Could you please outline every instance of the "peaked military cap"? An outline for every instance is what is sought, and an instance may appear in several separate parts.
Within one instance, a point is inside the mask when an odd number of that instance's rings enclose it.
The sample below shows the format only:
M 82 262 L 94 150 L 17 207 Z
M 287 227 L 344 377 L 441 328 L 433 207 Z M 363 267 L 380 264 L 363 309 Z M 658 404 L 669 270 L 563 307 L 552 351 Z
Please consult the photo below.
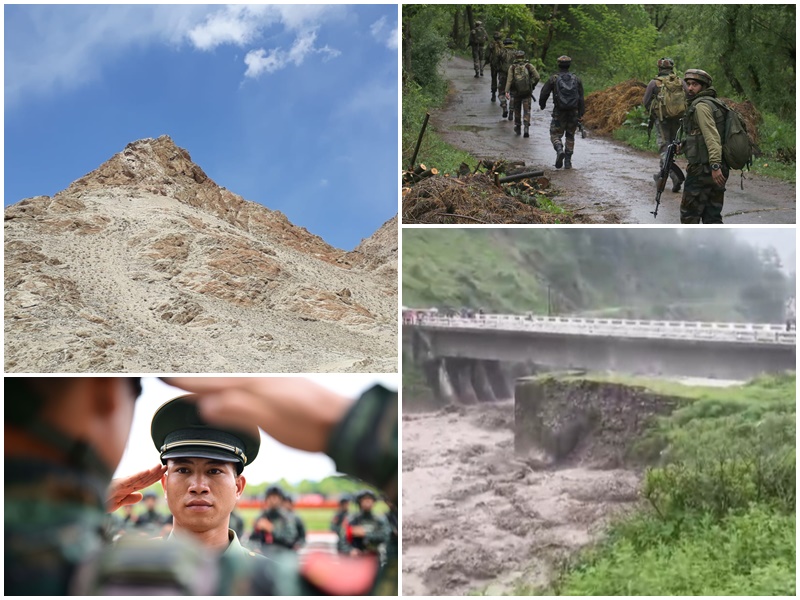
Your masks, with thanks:
M 234 429 L 209 424 L 200 416 L 196 402 L 186 399 L 195 397 L 191 395 L 184 395 L 168 401 L 158 409 L 153 417 L 151 425 L 151 436 L 156 448 L 159 452 L 162 464 L 166 464 L 167 458 L 203 458 L 231 462 L 235 463 L 238 474 L 257 457 L 260 445 L 260 436 L 257 426 L 247 430 Z

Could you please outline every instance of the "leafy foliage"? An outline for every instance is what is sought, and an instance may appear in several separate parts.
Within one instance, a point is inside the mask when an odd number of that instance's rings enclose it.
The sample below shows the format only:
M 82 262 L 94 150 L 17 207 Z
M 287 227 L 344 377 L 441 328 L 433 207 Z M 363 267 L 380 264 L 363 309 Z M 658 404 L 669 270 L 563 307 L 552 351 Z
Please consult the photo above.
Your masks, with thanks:
M 771 268 L 764 264 L 756 251 L 725 230 L 703 232 L 663 230 L 656 236 L 624 229 L 566 230 L 557 229 L 499 230 L 464 229 L 460 230 L 408 229 L 403 231 L 403 302 L 410 306 L 482 307 L 491 312 L 535 313 L 546 314 L 549 306 L 558 314 L 578 314 L 628 317 L 715 320 L 750 320 L 768 316 L 770 321 L 781 322 L 782 312 L 773 306 L 743 303 L 739 300 L 740 292 L 752 282 L 762 281 Z M 789 287 L 785 274 L 780 273 L 780 291 Z M 692 277 L 686 277 L 686 265 L 691 265 Z

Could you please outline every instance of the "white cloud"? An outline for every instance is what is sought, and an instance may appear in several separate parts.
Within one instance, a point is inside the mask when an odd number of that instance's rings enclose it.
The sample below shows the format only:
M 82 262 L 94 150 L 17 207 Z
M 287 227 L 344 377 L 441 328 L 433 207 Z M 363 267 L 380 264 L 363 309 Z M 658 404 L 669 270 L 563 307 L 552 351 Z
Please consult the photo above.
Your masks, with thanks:
M 374 39 L 381 43 L 385 44 L 387 48 L 395 50 L 398 48 L 398 29 L 396 25 L 388 34 L 384 33 L 387 21 L 386 15 L 382 17 L 370 25 L 370 32 Z
M 316 30 L 308 30 L 299 33 L 291 48 L 287 52 L 280 47 L 272 49 L 268 52 L 263 49 L 249 51 L 245 59 L 248 68 L 245 73 L 245 77 L 256 78 L 265 73 L 271 73 L 284 68 L 291 63 L 297 66 L 301 65 L 309 54 L 324 54 L 324 61 L 338 56 L 341 52 L 328 46 L 318 48 L 314 46 L 317 35 Z
M 389 49 L 397 50 L 399 46 L 398 29 L 396 26 L 390 33 L 386 41 L 386 44 Z
M 319 26 L 348 13 L 345 5 L 227 5 L 221 8 L 204 5 L 72 5 L 67 6 L 21 5 L 6 11 L 5 67 L 5 107 L 12 107 L 29 96 L 74 89 L 98 79 L 108 66 L 135 47 L 162 44 L 176 46 L 187 45 L 196 50 L 208 51 L 223 45 L 233 45 L 245 49 L 255 43 L 271 27 L 280 27 L 281 31 L 297 36 L 288 53 L 278 48 L 270 51 L 250 50 L 245 60 L 249 77 L 256 70 L 271 72 L 288 64 L 300 65 L 311 52 L 322 55 L 325 60 L 338 56 L 340 52 L 327 46 L 319 48 L 313 46 Z

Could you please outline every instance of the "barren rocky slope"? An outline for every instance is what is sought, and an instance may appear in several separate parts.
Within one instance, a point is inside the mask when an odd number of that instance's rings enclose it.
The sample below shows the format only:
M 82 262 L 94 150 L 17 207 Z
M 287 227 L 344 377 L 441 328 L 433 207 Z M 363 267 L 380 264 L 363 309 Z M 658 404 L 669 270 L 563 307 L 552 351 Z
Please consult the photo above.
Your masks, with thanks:
M 395 217 L 351 252 L 335 249 L 303 228 L 292 225 L 283 214 L 244 199 L 214 183 L 168 136 L 131 143 L 121 152 L 53 197 L 31 197 L 5 209 L 5 367 L 8 372 L 391 372 L 397 371 L 397 223 Z

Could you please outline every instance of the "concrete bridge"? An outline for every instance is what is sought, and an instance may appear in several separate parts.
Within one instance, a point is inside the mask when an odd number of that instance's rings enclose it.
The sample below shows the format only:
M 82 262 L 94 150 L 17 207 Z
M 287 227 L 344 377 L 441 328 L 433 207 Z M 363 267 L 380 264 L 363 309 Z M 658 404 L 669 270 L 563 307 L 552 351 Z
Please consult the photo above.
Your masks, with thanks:
M 764 324 L 596 319 L 510 315 L 475 315 L 471 317 L 449 316 L 414 311 L 404 314 L 403 338 L 404 348 L 425 370 L 430 381 L 443 397 L 456 397 L 467 402 L 511 397 L 513 376 L 503 365 L 519 363 L 557 369 L 580 369 L 648 375 L 744 380 L 760 374 L 796 369 L 795 331 L 787 331 L 784 325 Z

